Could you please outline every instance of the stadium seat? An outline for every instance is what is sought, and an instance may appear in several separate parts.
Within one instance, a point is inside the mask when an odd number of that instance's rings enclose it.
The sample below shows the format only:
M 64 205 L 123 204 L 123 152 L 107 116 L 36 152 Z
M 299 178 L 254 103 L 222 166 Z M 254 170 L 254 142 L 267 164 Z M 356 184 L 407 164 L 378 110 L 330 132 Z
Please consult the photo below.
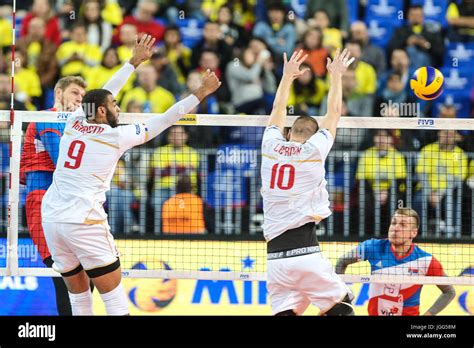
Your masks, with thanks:
M 350 24 L 359 19 L 358 13 L 359 9 L 359 1 L 357 0 L 346 0 L 347 10 L 349 18 L 349 24 Z
M 257 165 L 258 153 L 256 148 L 245 145 L 237 144 L 221 145 L 217 150 L 216 163 L 216 168 L 214 172 L 210 173 L 207 179 L 206 196 L 205 194 L 206 203 L 213 207 L 219 206 L 223 207 L 231 205 L 235 207 L 246 205 L 248 200 L 248 190 L 249 178 L 258 176 L 258 167 Z
M 381 20 L 390 20 L 397 19 L 398 12 L 403 10 L 403 0 L 367 0 L 366 13 L 367 18 L 377 18 Z
M 389 42 L 396 27 L 400 26 L 403 22 L 396 19 L 390 19 L 384 18 L 367 16 L 366 19 L 370 41 L 373 45 L 385 48 L 388 43 Z
M 180 19 L 176 21 L 176 24 L 179 28 L 182 37 L 182 41 L 185 46 L 192 48 L 203 39 L 203 34 L 204 22 L 200 20 L 196 19 Z
M 457 67 L 465 69 L 470 69 L 474 70 L 474 65 L 473 67 L 472 61 L 474 57 L 474 43 L 450 42 L 445 50 L 444 59 L 444 65 L 448 67 Z
M 448 90 L 445 90 L 440 97 L 433 101 L 433 113 L 432 113 L 434 117 L 438 117 L 440 110 L 441 106 L 445 104 L 453 104 L 457 111 L 457 118 L 469 118 L 471 114 L 471 103 L 470 98 L 467 94 L 462 94 Z
M 446 12 L 449 4 L 449 0 L 411 0 L 411 5 L 418 5 L 423 6 L 423 10 L 426 21 L 438 24 L 442 26 L 442 27 L 446 27 L 447 23 L 446 18 Z
M 470 92 L 470 88 L 474 74 L 474 70 L 470 69 L 458 68 L 448 67 L 444 67 L 440 69 L 444 77 L 444 90 L 451 92 L 455 97 L 455 101 L 458 96 L 469 96 Z

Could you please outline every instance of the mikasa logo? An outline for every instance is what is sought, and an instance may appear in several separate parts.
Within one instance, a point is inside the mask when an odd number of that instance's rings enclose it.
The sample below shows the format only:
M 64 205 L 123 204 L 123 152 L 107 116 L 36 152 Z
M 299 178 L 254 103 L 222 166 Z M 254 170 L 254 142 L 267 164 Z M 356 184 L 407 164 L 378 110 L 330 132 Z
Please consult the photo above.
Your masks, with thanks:
M 48 338 L 48 341 L 55 341 L 55 325 L 39 325 L 29 324 L 27 321 L 25 325 L 20 325 L 19 328 L 18 337 L 23 338 Z

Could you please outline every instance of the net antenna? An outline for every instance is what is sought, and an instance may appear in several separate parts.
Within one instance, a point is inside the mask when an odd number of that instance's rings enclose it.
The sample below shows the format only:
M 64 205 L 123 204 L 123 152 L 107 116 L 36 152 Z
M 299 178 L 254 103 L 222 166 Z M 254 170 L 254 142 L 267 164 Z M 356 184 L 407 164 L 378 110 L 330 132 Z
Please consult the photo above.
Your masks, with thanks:
M 13 0 L 12 24 L 13 28 L 12 33 L 11 73 L 11 91 L 10 114 L 10 130 L 11 134 L 10 141 L 10 167 L 9 184 L 8 207 L 7 243 L 7 260 L 6 275 L 9 276 L 16 273 L 18 270 L 18 220 L 19 194 L 19 185 L 11 184 L 19 181 L 19 170 L 21 149 L 21 122 L 15 122 L 14 98 L 15 88 L 14 80 L 15 74 L 15 67 L 16 13 L 16 0 Z M 18 138 L 20 141 L 14 141 Z

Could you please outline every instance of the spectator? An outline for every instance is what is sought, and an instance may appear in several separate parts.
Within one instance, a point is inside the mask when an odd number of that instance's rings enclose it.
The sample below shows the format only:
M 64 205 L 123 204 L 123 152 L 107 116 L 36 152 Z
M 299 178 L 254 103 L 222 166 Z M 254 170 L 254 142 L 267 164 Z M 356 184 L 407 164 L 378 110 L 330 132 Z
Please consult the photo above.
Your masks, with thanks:
M 172 126 L 167 135 L 168 145 L 158 147 L 152 155 L 151 164 L 151 178 L 153 186 L 153 205 L 155 209 L 155 233 L 160 233 L 162 204 L 172 196 L 176 187 L 176 183 L 178 175 L 189 175 L 191 184 L 191 192 L 197 193 L 198 170 L 199 164 L 199 155 L 196 150 L 186 145 L 188 140 L 188 136 L 183 126 Z
M 221 102 L 226 102 L 230 100 L 230 93 L 228 85 L 224 75 L 220 67 L 220 61 L 218 56 L 215 51 L 211 50 L 204 50 L 201 55 L 198 66 L 196 71 L 203 73 L 208 69 L 214 72 L 219 79 L 221 79 L 222 84 L 220 88 L 216 91 L 216 95 L 217 99 Z
M 123 25 L 127 24 L 131 24 L 136 26 L 139 36 L 144 33 L 150 35 L 157 39 L 157 43 L 162 40 L 165 28 L 160 24 L 155 21 L 154 17 L 158 10 L 158 2 L 154 0 L 138 0 L 137 7 L 134 15 L 128 16 L 125 17 L 122 24 L 118 27 L 113 39 L 114 44 L 121 44 L 119 36 L 120 30 Z
M 314 0 L 310 1 L 307 1 L 306 18 L 309 19 L 314 16 L 316 12 L 320 11 L 325 12 L 329 22 L 333 27 L 339 29 L 343 32 L 347 33 L 349 29 L 348 13 L 347 4 L 345 0 L 334 0 L 330 1 L 322 0 Z
M 314 13 L 313 19 L 308 20 L 308 24 L 310 28 L 318 28 L 322 31 L 323 35 L 323 46 L 328 49 L 332 56 L 337 48 L 342 48 L 342 33 L 340 29 L 333 27 L 327 12 L 323 10 L 319 10 Z
M 288 106 L 293 107 L 292 113 L 290 110 L 290 114 L 302 114 L 301 113 L 314 116 L 320 114 L 319 108 L 326 94 L 326 87 L 324 82 L 316 76 L 310 66 L 304 63 L 300 66 L 302 70 L 306 70 L 304 74 L 295 79 L 289 94 L 288 102 Z
M 182 40 L 180 32 L 178 27 L 172 26 L 166 28 L 164 35 L 164 40 L 162 48 L 166 56 L 177 76 L 179 84 L 184 84 L 186 81 L 186 76 L 191 68 L 191 64 L 192 50 L 184 45 L 182 44 Z
M 224 40 L 229 46 L 234 48 L 234 55 L 238 55 L 240 53 L 240 49 L 247 45 L 248 39 L 247 35 L 242 27 L 234 23 L 232 9 L 229 5 L 224 5 L 219 9 L 218 13 L 217 22 L 220 27 L 220 31 Z
M 110 189 L 107 193 L 108 214 L 111 231 L 114 235 L 119 234 L 128 234 L 132 232 L 132 228 L 134 224 L 133 216 L 131 207 L 134 200 L 135 199 L 131 187 L 130 176 L 123 160 L 119 160 L 112 180 Z
M 462 140 L 462 136 L 455 130 L 440 130 L 438 133 L 438 141 L 423 147 L 420 153 L 416 168 L 416 172 L 418 179 L 417 191 L 415 195 L 415 203 L 417 211 L 422 212 L 422 201 L 426 201 L 428 205 L 428 212 L 423 212 L 423 214 L 428 214 L 428 219 L 435 218 L 437 209 L 441 211 L 441 216 L 437 218 L 446 221 L 446 213 L 448 209 L 454 212 L 454 219 L 458 219 L 462 218 L 455 211 L 454 207 L 446 207 L 446 200 L 447 190 L 456 188 L 468 177 L 468 158 L 466 154 L 456 143 Z M 448 232 L 454 226 L 447 226 Z
M 85 75 L 87 83 L 87 89 L 90 90 L 95 89 L 99 89 L 107 83 L 110 79 L 122 66 L 118 56 L 117 49 L 113 47 L 109 47 L 104 53 L 103 58 L 101 64 L 89 69 Z M 118 94 L 117 99 L 120 100 L 123 95 L 128 91 L 132 89 L 135 77 L 133 74 Z
M 37 104 L 37 98 L 41 97 L 42 93 L 40 79 L 36 71 L 29 68 L 27 58 L 23 52 L 17 50 L 15 53 L 15 58 L 16 62 L 15 67 L 15 82 L 16 98 L 25 105 L 28 111 L 34 111 L 38 108 L 33 104 Z M 7 72 L 11 75 L 11 51 L 7 53 Z
M 44 19 L 46 26 L 44 37 L 53 43 L 57 46 L 59 46 L 61 42 L 61 33 L 58 19 L 56 18 L 48 0 L 34 0 L 31 12 L 30 12 L 23 18 L 20 37 L 26 36 L 29 32 L 29 25 L 31 20 L 35 17 L 40 17 Z
M 152 56 L 150 60 L 150 64 L 154 67 L 157 73 L 158 79 L 158 84 L 176 96 L 182 93 L 183 89 L 183 86 L 179 84 L 176 74 L 163 51 L 156 51 Z
M 12 24 L 8 17 L 10 14 L 9 8 L 5 6 L 0 6 L 0 51 L 3 47 L 7 47 L 11 46 L 12 42 Z
M 269 5 L 267 10 L 269 22 L 265 22 L 263 21 L 257 22 L 253 30 L 253 35 L 262 39 L 267 43 L 276 57 L 282 57 L 284 52 L 291 54 L 295 46 L 296 40 L 296 33 L 293 24 L 287 21 L 286 20 L 286 11 L 284 6 L 277 2 Z
M 375 94 L 377 87 L 377 76 L 375 71 L 373 67 L 369 64 L 365 62 L 360 60 L 362 54 L 361 47 L 359 43 L 355 41 L 350 41 L 346 43 L 345 48 L 351 53 L 355 60 L 351 67 L 355 72 L 356 79 L 357 83 L 356 87 L 355 92 L 361 95 L 371 95 Z
M 203 210 L 203 202 L 201 198 L 192 192 L 190 176 L 182 175 L 178 180 L 176 186 L 176 194 L 170 198 L 163 204 L 162 215 L 162 232 L 165 234 L 202 234 L 206 233 Z
M 136 26 L 132 24 L 125 24 L 120 27 L 119 32 L 121 44 L 117 49 L 118 54 L 120 61 L 122 64 L 128 61 L 132 57 L 133 53 L 133 49 L 135 45 L 137 38 L 138 32 Z
M 390 223 L 390 199 L 395 199 L 395 203 L 400 199 L 404 199 L 403 195 L 406 190 L 405 180 L 407 176 L 407 172 L 406 161 L 403 155 L 394 148 L 394 140 L 390 130 L 376 130 L 373 139 L 374 146 L 365 151 L 361 156 L 359 160 L 356 175 L 356 180 L 365 180 L 365 211 L 369 213 L 369 225 L 374 226 L 378 222 L 373 220 L 374 202 L 377 202 L 380 206 L 382 219 L 379 227 L 381 231 L 385 231 L 388 227 Z
M 254 8 L 256 1 L 254 0 L 235 0 L 231 1 L 223 0 L 203 0 L 202 5 L 202 11 L 204 15 L 212 21 L 217 21 L 219 16 L 219 10 L 224 6 L 229 6 L 231 9 L 233 20 L 232 22 L 248 31 L 254 26 L 255 20 Z
M 449 25 L 448 30 L 448 38 L 452 41 L 457 42 L 461 41 L 466 42 L 470 42 L 474 41 L 474 0 L 461 0 L 456 2 L 451 2 L 447 10 L 446 17 Z
M 193 48 L 192 61 L 192 67 L 195 68 L 197 67 L 204 51 L 212 51 L 218 56 L 219 60 L 219 66 L 221 70 L 224 70 L 227 64 L 232 58 L 232 49 L 221 37 L 221 33 L 219 23 L 207 22 L 204 27 L 203 34 L 203 40 L 199 43 Z
M 272 72 L 273 64 L 269 51 L 262 51 L 257 57 L 250 48 L 246 48 L 242 53 L 238 61 L 231 62 L 227 65 L 226 74 L 226 79 L 228 83 L 231 94 L 231 100 L 237 112 L 248 114 L 265 114 L 265 104 L 263 97 L 265 92 L 271 93 L 275 93 L 276 89 L 276 79 Z
M 143 109 L 145 113 L 162 113 L 164 112 L 175 103 L 175 99 L 172 93 L 157 84 L 157 78 L 158 78 L 156 70 L 152 65 L 145 65 L 137 69 L 138 77 L 138 86 L 125 93 L 121 103 L 121 108 L 125 109 L 129 102 L 132 100 L 138 101 L 144 105 Z
M 310 28 L 305 32 L 303 36 L 302 43 L 299 48 L 303 50 L 303 54 L 307 54 L 308 58 L 306 59 L 305 63 L 309 65 L 318 78 L 325 77 L 327 72 L 326 69 L 327 60 L 329 53 L 327 49 L 323 47 L 322 42 L 323 38 L 321 30 L 317 28 Z
M 222 133 L 221 128 L 230 128 L 228 127 L 191 127 L 188 129 L 189 139 L 189 146 L 196 148 L 211 148 L 216 146 L 217 140 Z M 219 104 L 216 95 L 210 94 L 193 110 L 189 112 L 193 114 L 219 114 Z M 202 78 L 202 74 L 196 71 L 192 71 L 188 75 L 186 83 L 186 90 L 182 96 L 183 98 L 197 90 L 201 84 Z
M 28 68 L 37 73 L 39 78 L 43 96 L 50 94 L 48 91 L 52 91 L 56 82 L 59 67 L 56 57 L 56 46 L 51 42 L 44 38 L 45 28 L 45 23 L 43 19 L 39 17 L 35 17 L 30 22 L 30 30 L 28 34 L 18 40 L 17 46 L 18 50 L 23 52 L 27 58 L 28 64 Z M 46 100 L 43 100 L 40 104 L 40 108 L 44 109 L 49 106 Z
M 351 24 L 350 32 L 352 41 L 357 41 L 360 45 L 362 49 L 362 54 L 360 59 L 365 62 L 371 65 L 375 69 L 377 76 L 379 76 L 386 71 L 386 55 L 384 51 L 380 48 L 371 44 L 369 40 L 368 30 L 366 24 L 361 21 L 357 21 Z
M 386 108 L 387 105 L 397 105 L 399 110 L 406 111 L 417 111 L 405 107 L 401 108 L 401 106 L 410 105 L 408 104 L 415 105 L 416 101 L 412 95 L 408 93 L 402 81 L 402 76 L 399 72 L 393 71 L 388 75 L 388 80 L 386 86 L 382 91 L 380 96 L 377 97 L 374 105 L 374 109 L 373 113 L 376 117 L 381 115 L 381 110 Z M 422 117 L 419 115 L 415 112 L 412 114 L 401 114 L 398 111 L 397 115 L 384 115 L 387 116 L 391 116 Z
M 441 66 L 442 62 L 442 57 L 444 49 L 443 38 L 439 26 L 429 22 L 425 24 L 424 19 L 423 7 L 419 5 L 411 5 L 408 11 L 407 24 L 395 29 L 392 37 L 388 45 L 389 54 L 396 49 L 402 48 L 406 50 L 410 58 L 411 66 L 414 70 L 419 67 L 432 65 L 437 66 Z
M 56 54 L 61 70 L 60 69 L 61 76 L 76 75 L 84 76 L 87 74 L 86 70 L 99 64 L 102 59 L 102 53 L 99 46 L 87 43 L 87 33 L 84 23 L 78 22 L 72 27 L 71 37 L 72 41 L 66 42 L 60 45 Z
M 410 93 L 409 81 L 411 75 L 410 64 L 410 60 L 407 52 L 403 49 L 395 49 L 391 54 L 390 65 L 391 65 L 390 69 L 385 72 L 379 79 L 379 82 L 377 94 L 381 94 L 383 90 L 385 90 L 389 76 L 394 72 L 398 73 L 401 77 L 401 81 L 406 91 Z
M 103 52 L 111 45 L 112 41 L 112 25 L 104 20 L 101 15 L 101 11 L 103 6 L 100 0 L 87 0 L 82 4 L 83 19 L 86 27 L 87 35 L 87 42 L 90 44 L 96 45 L 100 47 L 102 52 Z
M 11 77 L 6 74 L 0 73 L 0 110 L 9 110 L 11 101 Z M 15 92 L 14 102 L 14 106 L 15 110 L 26 110 L 24 103 L 17 99 L 16 93 Z

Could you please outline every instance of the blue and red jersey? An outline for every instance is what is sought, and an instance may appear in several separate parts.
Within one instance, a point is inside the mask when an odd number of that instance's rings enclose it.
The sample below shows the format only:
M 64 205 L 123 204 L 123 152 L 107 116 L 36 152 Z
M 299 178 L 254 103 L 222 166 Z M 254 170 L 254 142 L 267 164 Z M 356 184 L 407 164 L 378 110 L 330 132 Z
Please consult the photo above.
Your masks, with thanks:
M 397 256 L 388 239 L 380 240 L 374 239 L 370 239 L 358 245 L 358 259 L 368 261 L 371 265 L 371 274 L 376 275 L 411 276 L 443 276 L 444 272 L 442 266 L 437 259 L 414 244 L 411 247 L 407 253 L 401 256 Z M 420 297 L 422 285 L 412 284 L 380 284 L 370 283 L 369 296 L 368 314 L 376 316 L 397 316 L 401 315 L 414 316 L 419 315 Z
M 24 140 L 20 169 L 20 182 L 27 185 L 27 193 L 37 190 L 47 190 L 51 183 L 57 160 L 59 153 L 59 143 L 64 131 L 65 123 L 29 123 Z M 54 108 L 47 111 L 57 111 Z

